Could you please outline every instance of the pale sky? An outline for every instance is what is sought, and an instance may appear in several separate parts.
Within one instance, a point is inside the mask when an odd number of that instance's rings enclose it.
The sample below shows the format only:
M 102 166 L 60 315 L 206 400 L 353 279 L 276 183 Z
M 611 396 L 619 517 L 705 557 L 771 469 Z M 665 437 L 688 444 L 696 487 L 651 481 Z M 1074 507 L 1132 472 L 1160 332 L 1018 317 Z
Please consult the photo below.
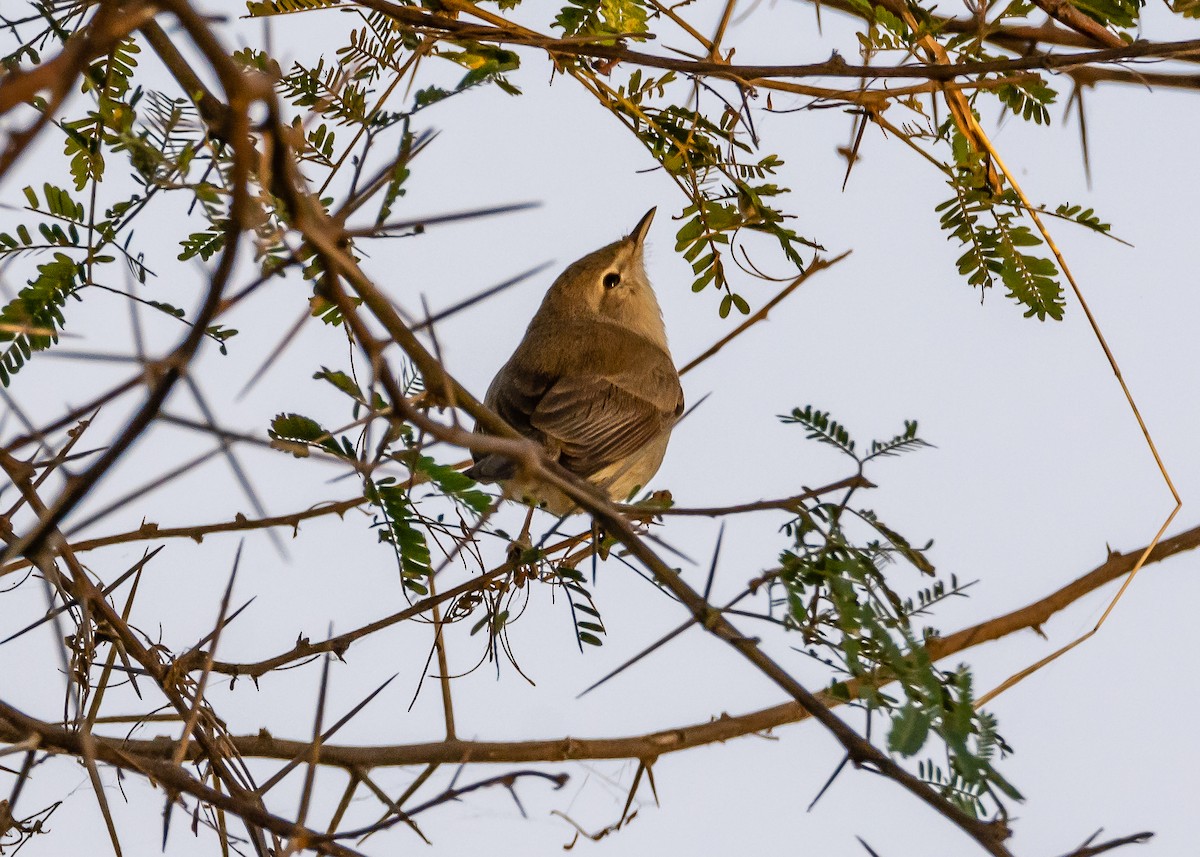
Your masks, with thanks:
M 710 506 L 787 495 L 849 475 L 848 462 L 775 418 L 799 405 L 828 409 L 865 444 L 917 418 L 932 449 L 881 462 L 866 474 L 880 486 L 859 499 L 918 545 L 933 538 L 932 563 L 977 585 L 930 620 L 947 633 L 1039 598 L 1104 561 L 1107 546 L 1128 552 L 1149 542 L 1173 504 L 1075 297 L 1062 323 L 1031 321 L 997 290 L 983 301 L 954 271 L 960 250 L 941 234 L 934 206 L 950 193 L 939 174 L 900 143 L 868 128 L 857 167 L 841 191 L 851 119 L 838 109 L 755 116 L 765 149 L 780 154 L 796 230 L 851 258 L 812 279 L 758 326 L 684 379 L 689 404 L 711 395 L 677 430 L 653 488 L 669 488 L 680 506 Z M 447 368 L 478 396 L 510 353 L 554 275 L 575 258 L 625 234 L 649 206 L 658 206 L 647 257 L 677 363 L 685 363 L 741 321 L 718 318 L 715 293 L 691 294 L 689 265 L 672 251 L 683 198 L 629 133 L 534 51 L 522 51 L 521 98 L 484 88 L 421 114 L 440 135 L 417 160 L 397 218 L 536 200 L 539 209 L 430 229 L 420 238 L 364 243 L 365 269 L 405 311 L 420 315 L 422 294 L 435 311 L 546 260 L 545 272 L 437 329 Z M 1200 178 L 1194 147 L 1200 125 L 1188 94 L 1112 86 L 1087 93 L 1092 188 L 1081 165 L 1077 119 L 1062 121 L 1068 81 L 1049 129 L 1011 120 L 995 131 L 998 104 L 983 110 L 984 124 L 1033 201 L 1091 205 L 1133 249 L 1061 223 L 1052 225 L 1186 503 L 1170 533 L 1196 525 L 1200 483 L 1194 367 L 1200 364 L 1198 262 L 1189 208 Z M 1184 719 L 1197 702 L 1184 645 L 1200 593 L 1194 556 L 1187 554 L 1141 572 L 1098 635 L 989 705 L 1016 754 L 998 766 L 1028 799 L 1011 807 L 1016 855 L 1061 855 L 1103 826 L 1105 839 L 1150 829 L 1158 836 L 1136 854 L 1175 855 L 1195 850 L 1192 811 L 1200 792 L 1200 751 Z M 625 736 L 785 702 L 784 695 L 723 644 L 695 629 L 579 702 L 576 693 L 684 620 L 685 612 L 619 563 L 602 565 L 595 593 L 608 633 L 604 647 L 578 653 L 566 605 L 538 586 L 510 638 L 530 685 L 506 662 L 453 682 L 459 736 L 484 739 Z M 661 758 L 654 770 L 661 808 L 643 785 L 637 818 L 621 832 L 574 850 L 615 855 L 758 853 L 864 855 L 859 835 L 884 857 L 983 853 L 901 788 L 869 773 L 846 771 L 810 813 L 804 810 L 842 758 L 837 743 L 812 722 Z M 304 525 L 283 559 L 261 533 L 246 540 L 234 603 L 258 599 L 220 641 L 223 660 L 250 660 L 381 617 L 403 605 L 393 558 L 359 514 Z M 196 378 L 227 426 L 263 436 L 273 415 L 294 410 L 333 426 L 349 420 L 343 401 L 311 373 L 350 365 L 342 334 L 314 322 L 245 399 L 234 398 L 302 309 L 309 288 L 293 277 L 262 289 L 224 323 L 241 330 L 224 358 L 209 347 Z M 366 841 L 366 854 L 556 854 L 573 836 L 557 809 L 594 832 L 618 820 L 635 764 L 602 762 L 539 766 L 572 779 L 558 794 L 541 781 L 517 786 L 527 820 L 503 790 L 489 790 L 421 817 L 431 848 L 400 827 Z M 400 677 L 334 740 L 338 743 L 404 743 L 439 739 L 442 720 L 436 681 L 407 710 L 429 647 L 431 627 L 409 623 L 355 645 L 332 671 L 332 721 L 394 672 Z M 149 566 L 133 617 L 178 653 L 212 627 L 238 540 L 214 535 L 200 545 L 176 539 Z M 808 62 L 855 50 L 847 20 L 826 9 L 821 36 L 808 3 L 765 4 L 728 34 L 739 62 Z M 210 690 L 234 732 L 304 739 L 310 733 L 320 668 L 314 665 Z M 219 460 L 86 530 L 85 537 L 136 527 L 145 515 L 165 527 L 252 514 L 225 462 Z M 45 835 L 24 847 L 30 857 L 106 850 L 104 827 L 83 768 L 56 760 L 37 773 L 21 798 L 24 812 L 66 796 Z M 973 666 L 981 693 L 1092 627 L 1116 590 L 1112 584 L 1049 622 L 1046 641 L 1027 631 L 957 656 Z M 358 490 L 339 470 L 266 450 L 241 454 L 270 514 L 284 514 Z M 127 366 L 36 358 L 9 391 L 38 423 L 129 373 Z M 0 649 L 4 699 L 50 719 L 62 710 L 54 636 L 47 628 Z M 729 520 L 713 600 L 735 595 L 786 547 L 782 513 Z M 74 521 L 212 444 L 180 428 L 155 427 Z M 160 854 L 162 795 L 140 779 L 102 773 L 127 855 Z M 97 293 L 69 317 L 66 347 L 128 354 L 128 311 L 119 299 Z M 157 275 L 146 296 L 190 307 L 199 273 L 148 221 L 136 232 Z M 325 12 L 273 24 L 279 55 L 309 60 L 336 47 L 342 16 Z M 655 532 L 699 561 L 684 576 L 701 588 L 718 529 L 711 521 L 672 521 Z M 817 689 L 829 678 L 793 649 L 800 640 L 740 621 L 800 680 Z M 61 157 L 50 139 L 0 186 L 0 200 L 20 206 L 22 188 Z M 176 813 L 167 854 L 217 854 L 217 841 Z M 28 623 L 44 608 L 42 589 L 30 584 L 4 597 L 4 629 Z M 452 671 L 466 671 L 484 652 L 468 621 L 448 635 Z M 89 554 L 92 571 L 110 581 L 141 556 L 141 544 Z M 317 824 L 334 808 L 346 779 L 333 769 L 318 774 Z M 127 414 L 118 407 L 103 412 L 84 446 L 102 446 Z M 1160 9 L 1146 9 L 1147 37 L 1186 38 Z M 741 277 L 737 288 L 756 309 L 779 287 Z M 292 813 L 302 778 L 293 774 L 267 805 Z M 228 45 L 258 41 L 261 24 L 238 21 L 225 31 Z M 893 565 L 891 582 L 905 593 L 927 584 L 913 569 Z M 390 768 L 377 781 L 397 795 L 418 771 Z M 182 335 L 177 325 L 153 321 L 149 340 L 163 348 Z M 790 273 L 763 238 L 757 247 L 771 272 Z M 478 767 L 462 773 L 464 784 L 519 766 Z M 167 410 L 197 416 L 197 406 L 178 390 Z M 364 798 L 351 810 L 370 823 L 379 805 Z M 178 725 L 147 724 L 137 735 L 177 734 Z M 510 507 L 501 520 L 515 532 L 524 511 Z M 113 711 L 146 710 L 128 693 Z M 462 451 L 438 449 L 439 461 L 459 461 Z M 859 730 L 861 713 L 838 709 Z M 264 779 L 277 766 L 254 763 Z

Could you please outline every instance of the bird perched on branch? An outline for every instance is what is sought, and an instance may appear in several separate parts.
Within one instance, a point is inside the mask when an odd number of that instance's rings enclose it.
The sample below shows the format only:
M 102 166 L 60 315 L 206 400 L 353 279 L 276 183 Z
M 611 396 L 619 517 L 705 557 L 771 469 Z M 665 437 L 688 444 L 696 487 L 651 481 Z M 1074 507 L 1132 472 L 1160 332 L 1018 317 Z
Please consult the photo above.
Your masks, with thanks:
M 548 458 L 604 490 L 614 500 L 622 501 L 649 481 L 661 465 L 672 429 L 684 410 L 684 399 L 677 372 L 669 352 L 661 311 L 644 269 L 642 248 L 656 209 L 650 209 L 626 237 L 589 254 L 569 266 L 552 284 L 515 352 L 493 379 L 484 403 L 522 435 L 540 441 Z M 555 515 L 569 514 L 577 505 L 560 490 L 519 472 L 515 460 L 496 453 L 473 453 L 475 464 L 465 473 L 478 482 L 502 482 L 507 496 L 543 506 Z

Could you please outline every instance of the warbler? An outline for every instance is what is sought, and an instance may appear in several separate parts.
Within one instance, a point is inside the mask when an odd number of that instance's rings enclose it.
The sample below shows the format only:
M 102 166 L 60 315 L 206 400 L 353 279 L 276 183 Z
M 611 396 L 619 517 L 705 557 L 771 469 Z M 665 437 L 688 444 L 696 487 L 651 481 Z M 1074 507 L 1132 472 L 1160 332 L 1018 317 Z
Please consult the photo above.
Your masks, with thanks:
M 548 458 L 604 490 L 614 501 L 622 501 L 647 484 L 660 467 L 672 429 L 684 411 L 684 398 L 677 370 L 670 355 L 662 313 L 644 268 L 644 245 L 656 208 L 646 213 L 628 236 L 589 254 L 567 267 L 550 287 L 517 348 L 491 382 L 484 403 L 522 435 L 539 441 Z M 521 475 L 512 459 L 499 454 L 473 453 L 474 465 L 465 473 L 477 481 L 502 483 L 507 496 L 538 505 L 559 516 L 575 511 L 576 503 L 558 489 Z

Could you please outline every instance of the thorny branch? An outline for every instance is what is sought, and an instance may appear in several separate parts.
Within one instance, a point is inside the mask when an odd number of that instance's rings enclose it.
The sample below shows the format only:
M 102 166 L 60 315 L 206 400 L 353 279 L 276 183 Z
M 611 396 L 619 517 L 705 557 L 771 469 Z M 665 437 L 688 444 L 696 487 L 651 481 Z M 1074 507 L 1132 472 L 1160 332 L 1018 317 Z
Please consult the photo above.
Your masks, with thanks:
M 520 437 L 447 371 L 436 349 L 425 347 L 414 324 L 360 265 L 352 239 L 375 231 L 349 229 L 345 219 L 387 186 L 412 150 L 363 180 L 334 213 L 328 213 L 302 174 L 303 129 L 285 117 L 272 75 L 247 72 L 218 38 L 214 24 L 184 0 L 100 0 L 62 39 L 58 51 L 28 69 L 14 64 L 0 75 L 0 116 L 29 118 L 25 129 L 10 132 L 0 157 L 2 178 L 45 132 L 96 60 L 114 53 L 119 43 L 139 33 L 195 108 L 223 184 L 227 214 L 216 259 L 184 335 L 161 357 L 141 359 L 141 373 L 37 429 L 32 423 L 0 450 L 0 466 L 19 497 L 0 521 L 0 578 L 33 568 L 49 593 L 48 621 L 65 615 L 72 626 L 63 649 L 69 697 L 93 702 L 60 719 L 32 716 L 0 698 L 0 740 L 25 757 L 9 801 L 0 801 L 2 834 L 38 755 L 67 755 L 86 765 L 111 829 L 97 765 L 142 776 L 167 796 L 166 824 L 174 807 L 204 818 L 229 844 L 228 818 L 239 818 L 258 853 L 268 853 L 267 838 L 327 855 L 357 854 L 339 840 L 381 830 L 480 789 L 541 777 L 561 786 L 565 776 L 519 770 L 445 790 L 414 805 L 405 805 L 436 765 L 636 758 L 647 765 L 660 756 L 814 718 L 834 737 L 854 764 L 885 776 L 956 825 L 990 854 L 1007 856 L 1007 821 L 977 819 L 949 801 L 832 713 L 844 700 L 808 689 L 689 584 L 661 556 L 629 518 L 712 517 L 783 511 L 800 516 L 825 495 L 875 487 L 860 474 L 792 496 L 705 508 L 672 507 L 655 502 L 619 507 L 545 457 L 540 446 Z M 506 561 L 486 566 L 476 540 L 492 533 L 486 514 L 473 526 L 419 519 L 432 532 L 451 533 L 454 545 L 437 574 L 458 559 L 479 571 L 453 586 L 439 577 L 436 589 L 375 621 L 250 662 L 216 658 L 218 629 L 178 658 L 128 620 L 143 568 L 139 564 L 123 611 L 79 555 L 115 546 L 288 528 L 374 504 L 369 492 L 288 514 L 165 527 L 147 520 L 134 529 L 69 542 L 61 526 L 131 452 L 150 427 L 174 420 L 163 409 L 183 378 L 192 379 L 207 331 L 232 305 L 229 295 L 247 244 L 274 229 L 296 242 L 285 265 L 317 260 L 316 295 L 336 308 L 371 377 L 364 389 L 378 393 L 363 424 L 389 423 L 389 438 L 417 434 L 408 462 L 436 444 L 508 455 L 527 473 L 564 491 L 706 631 L 722 640 L 791 699 L 779 706 L 633 736 L 591 739 L 563 737 L 521 741 L 447 740 L 396 745 L 356 746 L 230 734 L 203 685 L 209 673 L 257 679 L 327 653 L 342 659 L 355 643 L 406 621 L 435 617 L 445 689 L 442 624 L 463 620 L 488 598 L 507 599 L 524 586 L 547 584 L 598 549 L 582 536 L 511 553 Z M 1177 71 L 1142 72 L 1127 67 L 1134 60 L 1162 59 L 1184 67 L 1200 60 L 1200 41 L 1125 41 L 1062 0 L 1035 0 L 1051 19 L 1039 27 L 934 17 L 935 31 L 973 35 L 1014 55 L 979 61 L 952 61 L 932 36 L 921 34 L 930 61 L 855 65 L 840 58 L 794 65 L 736 64 L 726 47 L 735 3 L 726 1 L 711 41 L 685 23 L 678 9 L 654 5 L 702 44 L 704 58 L 633 50 L 636 33 L 613 39 L 557 38 L 538 33 L 464 0 L 448 0 L 436 11 L 375 0 L 358 4 L 388 15 L 424 41 L 412 65 L 440 42 L 506 44 L 541 50 L 556 65 L 585 61 L 602 70 L 619 63 L 731 83 L 744 96 L 753 89 L 791 91 L 876 109 L 898 97 L 934 92 L 955 100 L 968 88 L 1004 85 L 1031 71 L 1061 71 L 1080 85 L 1121 81 L 1200 89 L 1200 76 Z M 365 783 L 388 810 L 388 818 L 369 828 L 340 828 L 344 805 L 326 832 L 268 808 L 247 758 L 309 762 L 346 769 L 352 778 L 343 804 Z M 1090 592 L 1129 573 L 1141 551 L 1111 554 L 1103 564 L 1034 604 L 925 643 L 935 660 L 1041 625 Z M 71 472 L 68 453 L 97 409 L 131 393 L 142 397 L 119 431 Z M 107 718 L 98 715 L 112 675 L 150 678 L 156 704 L 171 711 Z M 144 739 L 95 734 L 98 725 L 171 719 L 187 724 L 181 736 Z M 367 776 L 375 767 L 427 765 L 412 790 L 393 802 Z M 726 342 L 750 328 L 810 276 L 837 263 L 843 256 L 815 261 L 774 300 L 689 365 L 717 355 Z M 1200 527 L 1158 543 L 1148 563 L 1200 547 Z M 360 478 L 401 461 L 367 454 L 366 433 L 352 472 Z M 55 435 L 78 422 L 70 441 L 48 460 L 18 457 L 30 445 L 49 449 Z M 1080 857 L 1145 840 L 1140 834 L 1078 849 Z M 852 89 L 819 88 L 793 82 L 808 78 L 858 81 Z M 398 365 L 414 365 L 426 391 L 413 397 Z M 91 685 L 98 650 L 111 646 L 98 683 Z M 490 435 L 463 429 L 456 410 L 473 417 Z M 220 433 L 212 424 L 199 427 L 231 445 L 249 440 Z M 865 12 L 843 0 L 823 4 L 854 16 Z M 897 78 L 924 82 L 900 90 L 885 87 Z M 408 490 L 433 478 L 412 470 Z M 907 9 L 888 1 L 878 5 L 906 17 Z M 320 447 L 335 462 L 347 452 Z M 449 408 L 446 418 L 431 415 L 433 406 Z
M 349 769 L 430 764 L 562 762 L 571 760 L 646 759 L 760 733 L 809 718 L 808 712 L 794 701 L 739 715 L 722 714 L 707 721 L 665 728 L 645 735 L 609 738 L 556 738 L 519 741 L 441 741 L 402 745 L 349 746 L 325 744 L 320 747 L 319 763 Z M 1104 563 L 1048 595 L 1017 610 L 929 641 L 930 655 L 939 660 L 1028 629 L 1038 631 L 1055 614 L 1077 603 L 1083 597 L 1129 573 L 1141 549 L 1112 553 Z M 272 667 L 328 651 L 341 654 L 352 640 L 365 636 L 361 632 L 305 646 L 275 660 L 243 665 L 214 664 L 214 670 L 233 675 L 253 675 L 267 672 Z M 232 736 L 229 740 L 241 756 L 289 760 L 304 752 L 307 743 L 262 735 Z M 1155 563 L 1200 547 L 1200 526 L 1161 542 L 1147 562 Z M 173 753 L 177 743 L 167 737 L 141 740 L 121 739 L 120 746 L 129 753 L 157 758 Z M 435 601 L 448 601 L 457 595 L 450 590 L 437 598 L 415 603 L 406 613 L 407 617 L 430 611 Z M 841 705 L 842 701 L 828 694 L 820 697 L 829 708 Z M 19 741 L 16 729 L 0 736 L 9 741 Z M 201 749 L 193 744 L 187 758 L 199 758 Z M 457 594 L 468 592 L 474 583 L 462 585 Z

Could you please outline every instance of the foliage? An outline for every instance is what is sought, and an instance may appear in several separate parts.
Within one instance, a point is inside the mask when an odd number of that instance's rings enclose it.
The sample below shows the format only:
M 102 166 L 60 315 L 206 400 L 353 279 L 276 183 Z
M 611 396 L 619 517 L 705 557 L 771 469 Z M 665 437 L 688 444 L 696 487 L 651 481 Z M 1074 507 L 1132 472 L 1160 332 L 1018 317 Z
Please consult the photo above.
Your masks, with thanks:
M 937 207 L 942 228 L 966 250 L 958 259 L 958 271 L 971 285 L 984 289 L 993 287 L 998 279 L 1007 289 L 1007 296 L 1026 308 L 1025 317 L 1061 320 L 1065 311 L 1065 299 L 1057 267 L 1051 259 L 1025 251 L 1044 246 L 1044 242 L 1035 229 L 1020 222 L 1025 213 L 1017 195 L 1009 188 L 998 196 L 987 186 L 983 156 L 971 151 L 961 136 L 955 136 L 955 153 L 960 159 L 948 182 L 955 194 Z
M 597 39 L 598 44 L 613 44 L 615 37 L 640 35 L 648 32 L 647 7 L 639 0 L 568 0 L 568 4 L 559 12 L 553 23 L 554 27 L 561 29 L 566 36 L 581 36 L 614 37 Z
M 482 660 L 523 668 L 510 631 L 544 592 L 559 611 L 560 633 L 586 653 L 608 641 L 602 591 L 595 585 L 600 560 L 634 568 L 632 544 L 674 551 L 656 526 L 680 509 L 665 491 L 638 508 L 646 531 L 620 535 L 598 525 L 568 536 L 514 537 L 495 523 L 501 500 L 476 484 L 457 461 L 472 444 L 461 406 L 468 399 L 414 338 L 439 349 L 410 292 L 399 297 L 362 288 L 376 242 L 421 236 L 427 213 L 412 210 L 409 193 L 418 183 L 443 181 L 419 156 L 435 139 L 447 103 L 476 105 L 490 94 L 517 97 L 546 78 L 569 80 L 627 131 L 646 168 L 660 173 L 676 190 L 675 250 L 692 269 L 691 291 L 719 296 L 713 306 L 721 319 L 761 304 L 756 289 L 805 271 L 828 238 L 819 234 L 820 213 L 803 194 L 784 186 L 787 138 L 778 132 L 777 114 L 837 107 L 850 115 L 849 180 L 867 128 L 878 128 L 942 177 L 950 191 L 934 212 L 947 239 L 955 243 L 959 276 L 981 292 L 1002 285 L 1006 296 L 1038 321 L 1066 315 L 1063 264 L 1043 223 L 1070 224 L 1111 239 L 1111 225 L 1087 203 L 1051 202 L 1034 206 L 1001 169 L 980 118 L 997 115 L 1046 130 L 1060 107 L 1058 87 L 1081 69 L 1033 61 L 1046 45 L 1029 28 L 1042 11 L 1024 0 L 979 7 L 986 26 L 945 18 L 931 2 L 881 4 L 871 0 L 842 3 L 857 25 L 851 48 L 868 67 L 850 76 L 836 53 L 794 73 L 742 65 L 728 30 L 734 4 L 720 4 L 717 31 L 690 23 L 694 6 L 642 0 L 561 0 L 558 8 L 496 0 L 493 3 L 398 2 L 369 10 L 345 0 L 251 0 L 245 4 L 255 26 L 286 26 L 284 16 L 326 16 L 329 42 L 222 52 L 227 22 L 181 14 L 163 28 L 154 6 L 104 18 L 121 4 L 29 0 L 24 18 L 5 9 L 0 31 L 6 39 L 0 92 L 16 92 L 38 67 L 70 71 L 37 85 L 5 107 L 4 176 L 38 133 L 62 160 L 22 189 L 0 230 L 0 264 L 20 285 L 0 309 L 0 384 L 16 386 L 22 367 L 56 346 L 101 291 L 147 309 L 170 332 L 189 334 L 161 360 L 134 317 L 131 354 L 108 354 L 115 362 L 137 363 L 132 382 L 97 394 L 107 404 L 133 388 L 146 387 L 128 430 L 103 446 L 95 480 L 76 479 L 73 455 L 96 461 L 95 450 L 71 453 L 92 418 L 81 410 L 42 434 L 26 426 L 42 449 L 4 452 L 5 475 L 22 484 L 15 510 L 52 478 L 67 499 L 16 526 L 16 511 L 1 516 L 7 563 L 31 562 L 51 599 L 26 631 L 47 620 L 69 661 L 52 668 L 71 677 L 70 736 L 85 735 L 85 751 L 40 742 L 60 733 L 31 731 L 4 739 L 27 750 L 24 773 L 64 752 L 86 763 L 107 821 L 92 732 L 114 670 L 140 700 L 144 680 L 186 726 L 173 767 L 130 763 L 170 794 L 163 835 L 173 806 L 194 801 L 193 828 L 212 826 L 228 852 L 225 811 L 208 813 L 213 787 L 230 800 L 245 794 L 245 769 L 223 719 L 203 690 L 210 674 L 253 675 L 293 668 L 320 654 L 341 657 L 352 643 L 410 617 L 436 626 L 430 657 L 444 644 L 443 626 L 487 642 Z M 215 630 L 185 652 L 116 609 L 114 584 L 61 548 L 76 531 L 55 529 L 150 425 L 201 426 L 227 460 L 258 518 L 190 527 L 198 545 L 208 533 L 274 528 L 324 514 L 320 506 L 274 520 L 261 505 L 233 449 L 269 445 L 278 464 L 307 469 L 323 463 L 362 493 L 335 505 L 367 514 L 348 523 L 394 556 L 406 611 L 316 645 L 305 637 L 266 665 L 220 663 L 218 631 L 235 620 L 225 601 Z M 927 620 L 970 587 L 934 566 L 930 542 L 912 541 L 867 507 L 856 487 L 749 505 L 753 511 L 786 509 L 776 567 L 755 570 L 736 598 L 756 605 L 722 610 L 706 591 L 691 617 L 708 631 L 729 617 L 757 619 L 789 634 L 803 655 L 824 666 L 825 699 L 863 712 L 865 741 L 872 750 L 884 748 L 901 768 L 938 792 L 931 800 L 948 818 L 956 811 L 1002 826 L 1020 796 L 998 769 L 1010 750 L 993 715 L 978 708 L 970 667 L 939 668 Z M 202 361 L 239 343 L 224 313 L 272 287 L 280 303 L 250 314 L 255 344 L 282 334 L 259 374 L 306 328 L 347 350 L 345 370 L 303 356 L 314 385 L 337 404 L 309 417 L 299 389 L 279 384 L 253 433 L 237 433 L 212 414 L 196 382 Z M 880 461 L 930 446 L 907 420 L 897 435 L 860 445 L 845 425 L 812 405 L 780 417 L 846 458 L 859 484 Z M 1141 0 L 1075 0 L 1069 8 L 1126 42 L 1141 34 Z M 372 780 L 373 763 L 352 767 L 343 810 L 369 790 L 382 801 L 384 820 L 374 830 L 402 821 L 420 833 L 409 814 L 411 791 L 394 801 Z M 479 157 L 490 157 L 497 134 L 536 132 L 497 127 L 482 109 L 462 123 Z M 41 822 L 11 818 L 0 800 L 0 834 L 24 841 Z M 78 526 L 87 527 L 158 488 L 149 482 Z M 178 271 L 200 269 L 213 288 L 197 301 Z M 160 533 L 146 518 L 114 543 L 148 541 Z M 185 389 L 205 420 L 176 414 L 172 397 Z M 651 582 L 664 591 L 685 575 L 663 563 Z M 294 843 L 337 843 L 281 821 Z M 264 831 L 247 822 L 250 846 L 231 849 L 267 853 Z M 913 77 L 921 63 L 956 66 L 941 76 Z M 1171 0 L 1173 14 L 1196 18 L 1194 0 Z M 887 737 L 870 746 L 870 724 L 888 721 Z M 45 530 L 24 560 L 24 531 Z M 447 741 L 456 741 L 446 674 Z M 414 792 L 445 758 L 427 760 Z M 647 771 L 659 747 L 632 757 Z M 459 799 L 454 783 L 429 807 Z M 488 543 L 505 546 L 503 561 L 485 555 Z M 447 570 L 460 576 L 451 593 L 441 585 Z M 571 756 L 571 746 L 533 761 Z
M 406 589 L 420 596 L 428 595 L 426 579 L 433 574 L 431 554 L 423 529 L 419 526 L 421 519 L 405 487 L 391 478 L 367 482 L 366 497 L 383 513 L 379 534 L 380 540 L 390 544 L 394 547 L 400 567 L 403 585 Z
M 888 749 L 906 758 L 918 755 L 935 735 L 943 747 L 947 774 L 931 762 L 921 762 L 919 774 L 962 810 L 980 818 L 1003 810 L 1002 797 L 1020 801 L 1021 794 L 993 767 L 994 757 L 1012 752 L 996 730 L 995 717 L 974 707 L 973 676 L 965 664 L 948 673 L 936 665 L 926 646 L 938 633 L 933 627 L 913 628 L 913 618 L 926 615 L 942 599 L 963 596 L 965 588 L 952 573 L 947 581 L 939 579 L 927 556 L 931 543 L 919 548 L 879 520 L 872 510 L 851 506 L 849 493 L 839 502 L 813 502 L 782 528 L 793 543 L 781 553 L 774 602 L 784 609 L 783 624 L 803 636 L 806 653 L 840 673 L 830 686 L 831 696 L 889 716 Z M 874 459 L 893 456 L 928 446 L 919 436 L 917 422 L 906 420 L 903 431 L 890 439 L 871 441 L 869 453 L 860 454 L 850 432 L 827 413 L 808 406 L 780 419 L 806 428 L 807 438 L 833 447 L 862 465 Z M 886 568 L 899 559 L 936 582 L 903 599 Z M 898 683 L 901 696 L 884 688 Z
M 681 214 L 683 224 L 676 235 L 676 248 L 693 267 L 693 291 L 700 292 L 712 284 L 724 291 L 719 314 L 725 318 L 734 306 L 743 314 L 749 314 L 749 304 L 730 284 L 725 260 L 733 239 L 743 228 L 774 236 L 787 260 L 799 270 L 803 270 L 802 248 L 823 248 L 783 224 L 789 217 L 768 201 L 788 191 L 764 179 L 774 174 L 784 163 L 777 155 L 768 154 L 748 163 L 739 159 L 756 153 L 756 146 L 742 138 L 747 135 L 740 113 L 726 106 L 716 122 L 697 110 L 677 104 L 660 105 L 678 80 L 673 71 L 656 78 L 634 70 L 625 85 L 611 89 L 591 76 L 591 81 L 603 102 L 625 121 L 654 158 L 691 199 Z M 592 74 L 581 65 L 574 72 L 581 75 Z
M 12 378 L 35 352 L 49 347 L 58 341 L 58 332 L 66 322 L 61 309 L 77 286 L 81 267 L 64 253 L 55 253 L 53 261 L 38 265 L 38 275 L 0 313 L 0 343 L 8 343 L 0 355 L 0 384 L 8 386 Z M 15 243 L 6 233 L 0 235 L 0 242 L 12 247 Z M 18 230 L 24 244 L 29 232 Z

